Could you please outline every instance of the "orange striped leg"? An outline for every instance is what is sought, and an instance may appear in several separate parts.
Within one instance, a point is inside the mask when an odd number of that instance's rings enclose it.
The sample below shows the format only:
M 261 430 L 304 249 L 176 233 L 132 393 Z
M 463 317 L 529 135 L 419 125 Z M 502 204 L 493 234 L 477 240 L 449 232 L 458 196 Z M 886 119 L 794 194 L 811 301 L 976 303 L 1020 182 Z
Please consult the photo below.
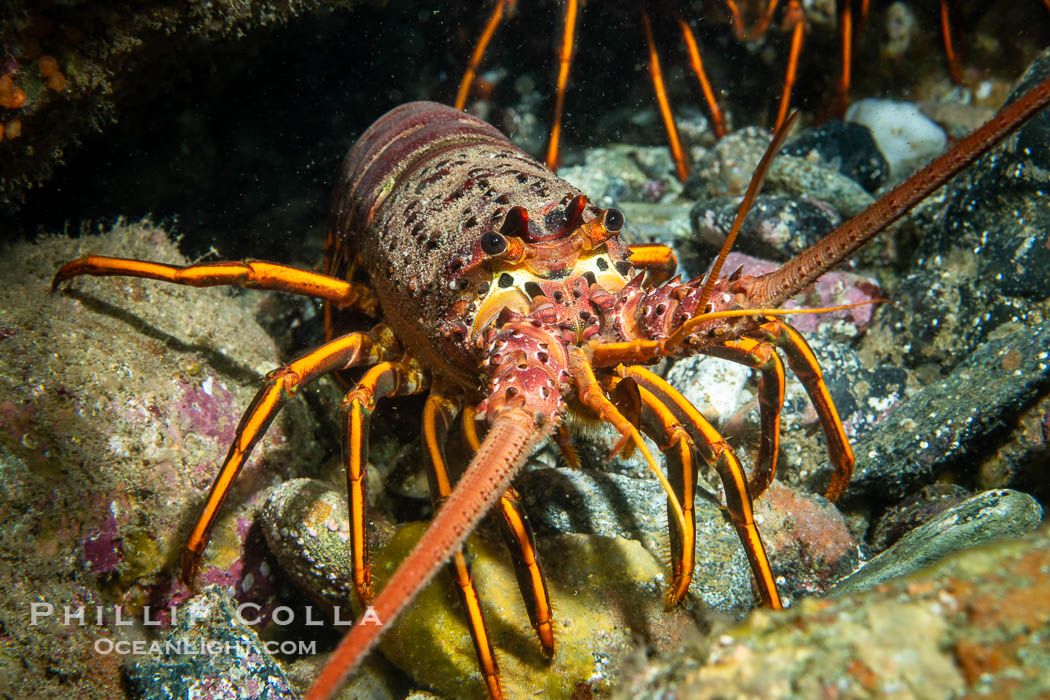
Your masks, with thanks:
M 696 533 L 694 504 L 696 488 L 697 469 L 692 441 L 668 407 L 644 386 L 638 386 L 642 404 L 641 422 L 644 430 L 661 448 L 667 459 L 668 478 L 682 506 L 686 528 L 682 530 L 674 518 L 669 516 L 668 523 L 672 573 L 672 582 L 665 597 L 665 606 L 669 611 L 682 600 L 688 590 L 695 564 Z M 673 506 L 668 502 L 668 514 Z
M 661 484 L 671 505 L 673 519 L 677 519 L 680 530 L 684 532 L 688 529 L 680 502 L 672 486 L 658 466 L 636 427 L 626 419 L 604 393 L 594 374 L 593 368 L 585 350 L 578 347 L 568 347 L 570 370 L 579 400 L 596 415 L 600 420 L 613 426 L 621 436 L 621 441 L 615 446 L 612 454 L 617 453 L 627 440 L 632 440 L 635 446 L 640 451 L 650 470 Z
M 638 383 L 643 400 L 660 423 L 667 426 L 670 438 L 678 426 L 686 432 L 693 447 L 707 463 L 714 467 L 723 483 L 728 512 L 750 563 L 760 598 L 764 606 L 781 610 L 782 605 L 762 539 L 754 522 L 752 500 L 743 470 L 732 449 L 692 404 L 667 382 L 644 367 L 630 366 L 620 370 L 621 375 L 632 378 Z M 669 605 L 678 602 L 687 590 L 692 574 L 692 567 L 685 564 L 692 561 L 693 551 L 689 540 L 695 540 L 695 530 L 691 533 L 690 538 L 682 538 L 683 560 L 678 566 L 668 599 Z M 682 469 L 684 507 L 693 508 L 691 493 L 695 494 L 695 461 L 682 462 L 689 469 Z M 676 545 L 672 538 L 672 555 Z M 652 397 L 647 403 L 646 392 Z M 696 522 L 686 518 L 687 523 Z
M 372 290 L 364 285 L 289 266 L 258 261 L 230 261 L 188 266 L 178 266 L 128 259 L 97 256 L 89 256 L 66 264 L 56 273 L 51 286 L 52 291 L 63 281 L 81 275 L 104 276 L 127 276 L 157 280 L 196 287 L 235 286 L 264 290 L 281 291 L 319 298 L 345 308 L 357 308 L 371 315 L 376 313 L 378 302 Z
M 518 584 L 533 627 L 536 631 L 544 655 L 549 661 L 553 656 L 555 644 L 552 622 L 553 617 L 546 580 L 536 552 L 534 536 L 526 518 L 518 492 L 510 487 L 498 503 L 501 530 L 512 559 Z M 468 406 L 462 416 L 464 432 L 472 449 L 476 452 L 481 447 L 474 421 L 475 409 Z M 575 451 L 570 447 L 565 459 L 575 458 Z M 558 431 L 564 431 L 564 426 L 558 425 Z
M 368 460 L 370 419 L 379 398 L 417 393 L 425 389 L 429 382 L 424 370 L 415 360 L 406 355 L 396 362 L 386 361 L 372 366 L 342 400 L 344 430 L 342 434 L 342 454 L 346 472 L 350 527 L 352 566 L 354 588 L 362 604 L 367 604 L 372 598 L 372 581 L 367 538 L 365 476 Z
M 451 481 L 446 465 L 443 448 L 449 427 L 460 409 L 459 401 L 432 389 L 425 404 L 423 418 L 423 430 L 430 488 L 435 511 L 439 510 L 452 491 Z M 480 602 L 464 551 L 466 547 L 460 547 L 453 555 L 449 567 L 458 589 L 460 601 L 466 614 L 481 673 L 491 698 L 503 698 L 498 665 L 482 612 Z
M 782 94 L 774 129 L 778 131 L 787 117 L 792 90 L 796 80 L 798 63 L 802 47 L 805 28 L 805 17 L 804 12 L 798 0 L 791 0 L 788 7 L 784 25 L 792 28 L 792 39 L 787 70 L 785 76 Z
M 849 99 L 849 93 L 851 82 L 852 44 L 853 40 L 852 11 L 852 0 L 844 0 L 843 8 L 840 19 L 840 26 L 842 46 L 842 63 L 841 74 L 838 86 L 836 100 L 836 110 L 838 118 L 843 118 Z
M 476 74 L 477 69 L 483 57 L 485 51 L 503 16 L 505 6 L 508 4 L 508 0 L 497 0 L 496 6 L 491 14 L 472 54 L 466 70 L 459 87 L 454 106 L 461 111 L 464 107 Z
M 769 0 L 765 10 L 756 23 L 750 30 L 745 27 L 741 12 L 736 4 L 733 0 L 725 0 L 725 3 L 731 14 L 734 33 L 739 40 L 752 40 L 757 38 L 764 34 L 772 20 L 775 11 L 778 4 L 778 0 Z
M 710 110 L 713 128 L 718 139 L 723 138 L 727 132 L 724 117 L 715 97 L 712 87 L 705 71 L 694 34 L 688 23 L 679 15 L 677 19 L 690 60 L 691 67 L 698 80 L 702 92 Z
M 627 246 L 631 255 L 630 264 L 635 267 L 645 269 L 649 275 L 649 282 L 655 285 L 661 284 L 673 276 L 678 266 L 678 260 L 674 253 L 669 247 L 661 245 L 635 244 Z
M 562 39 L 558 55 L 558 72 L 555 110 L 545 163 L 548 169 L 556 173 L 560 163 L 560 155 L 559 148 L 565 93 L 573 56 L 575 29 L 578 12 L 577 0 L 567 0 L 566 5 Z
M 963 84 L 963 80 L 962 71 L 959 59 L 954 50 L 951 35 L 951 25 L 947 0 L 940 0 L 940 16 L 942 32 L 946 56 L 952 81 L 957 84 Z
M 391 351 L 367 333 L 351 333 L 332 340 L 267 375 L 266 382 L 256 395 L 238 425 L 233 442 L 213 484 L 187 542 L 182 561 L 182 580 L 190 585 L 197 569 L 219 511 L 237 474 L 285 401 L 293 396 L 304 386 L 323 374 L 357 365 L 374 363 L 384 358 Z
M 779 445 L 780 419 L 784 398 L 785 377 L 783 364 L 778 355 L 770 344 L 749 338 L 742 338 L 726 342 L 724 346 L 705 349 L 704 354 L 736 362 L 761 372 L 758 387 L 760 411 L 760 446 L 755 468 L 748 487 L 753 498 L 759 498 L 775 477 Z
M 682 148 L 667 97 L 658 55 L 657 54 L 650 21 L 648 15 L 640 5 L 642 24 L 648 50 L 650 75 L 653 85 L 659 108 L 664 124 L 673 158 L 675 162 L 678 175 L 681 181 L 685 181 L 689 172 L 689 164 Z
M 772 320 L 759 327 L 766 339 L 784 350 L 789 365 L 804 387 L 816 411 L 827 440 L 829 455 L 834 471 L 825 496 L 833 502 L 843 493 L 851 478 L 855 459 L 836 409 L 824 382 L 817 358 L 801 334 L 785 322 L 778 320 Z

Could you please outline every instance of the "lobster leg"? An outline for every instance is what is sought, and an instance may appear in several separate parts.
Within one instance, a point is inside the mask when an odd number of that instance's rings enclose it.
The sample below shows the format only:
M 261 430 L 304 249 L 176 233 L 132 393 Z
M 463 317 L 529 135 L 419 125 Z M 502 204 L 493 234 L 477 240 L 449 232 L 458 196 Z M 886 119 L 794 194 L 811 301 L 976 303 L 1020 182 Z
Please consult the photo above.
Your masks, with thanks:
M 343 308 L 357 308 L 372 316 L 378 308 L 377 299 L 369 287 L 361 283 L 351 282 L 285 265 L 256 261 L 229 261 L 197 265 L 179 266 L 120 258 L 89 256 L 68 263 L 60 268 L 53 279 L 51 287 L 52 291 L 63 281 L 81 275 L 104 276 L 126 276 L 152 279 L 196 287 L 225 286 L 237 286 L 262 290 L 281 291 L 319 298 Z
M 427 473 L 435 509 L 439 509 L 452 491 L 450 476 L 446 466 L 443 449 L 448 430 L 460 407 L 458 401 L 433 389 L 427 399 L 423 415 L 423 431 L 428 468 Z M 484 620 L 477 591 L 474 585 L 464 549 L 460 549 L 453 554 L 449 567 L 458 589 L 460 601 L 465 611 L 481 672 L 490 696 L 494 698 L 503 698 L 497 659 Z
M 840 17 L 840 30 L 842 46 L 842 67 L 835 100 L 834 111 L 836 118 L 843 119 L 849 100 L 849 94 L 851 82 L 851 71 L 853 48 L 852 0 L 844 0 Z
M 780 416 L 784 399 L 785 377 L 783 363 L 770 344 L 749 338 L 743 338 L 733 341 L 727 341 L 724 346 L 705 349 L 704 354 L 736 362 L 761 372 L 758 389 L 760 410 L 760 442 L 758 458 L 749 486 L 752 497 L 757 498 L 767 489 L 775 476 L 779 446 L 780 426 Z
M 693 445 L 705 461 L 714 467 L 723 483 L 728 513 L 748 558 L 763 605 L 778 610 L 782 605 L 762 539 L 753 519 L 752 499 L 743 470 L 731 448 L 711 425 L 684 396 L 656 374 L 641 366 L 629 366 L 621 369 L 620 375 L 636 380 L 645 403 L 647 394 L 654 398 L 647 405 L 659 422 L 667 428 L 670 434 L 677 425 L 685 430 Z M 677 567 L 673 561 L 675 577 L 667 599 L 669 604 L 677 603 L 684 596 L 692 576 L 692 566 L 686 566 L 686 556 L 691 562 L 696 532 L 683 528 L 688 537 L 682 538 L 683 560 Z M 684 502 L 692 515 L 696 478 L 691 459 L 688 473 L 682 471 Z M 688 525 L 696 521 L 686 519 Z M 672 555 L 675 546 L 672 539 Z
M 372 366 L 342 400 L 342 412 L 345 429 L 342 434 L 342 451 L 347 483 L 353 580 L 354 588 L 361 603 L 366 606 L 372 597 L 372 577 L 367 539 L 365 477 L 369 448 L 368 440 L 370 419 L 378 398 L 417 393 L 427 387 L 428 379 L 422 367 L 407 355 L 397 362 L 386 361 Z
M 456 109 L 463 110 L 475 77 L 477 69 L 483 57 L 485 51 L 503 16 L 505 6 L 508 4 L 509 0 L 497 0 L 496 6 L 490 16 L 473 52 L 459 87 L 454 105 Z
M 667 96 L 649 17 L 645 10 L 639 4 L 639 9 L 641 13 L 642 26 L 646 41 L 649 59 L 649 70 L 661 115 L 663 120 L 673 158 L 675 162 L 678 175 L 681 181 L 685 181 L 689 172 L 689 164 L 681 145 Z
M 742 13 L 734 0 L 725 0 L 726 5 L 730 12 L 735 36 L 740 40 L 754 40 L 764 34 L 771 22 L 779 0 L 768 0 L 765 9 L 753 27 L 749 29 L 745 27 Z
M 559 146 L 565 94 L 573 55 L 573 49 L 578 11 L 577 0 L 567 0 L 566 4 L 563 33 L 558 55 L 558 73 L 555 109 L 545 162 L 546 166 L 553 172 L 557 172 L 560 162 Z
M 552 625 L 552 612 L 546 580 L 537 555 L 533 533 L 528 523 L 518 492 L 511 486 L 499 501 L 500 528 L 511 556 L 517 581 L 533 627 L 537 634 L 544 655 L 549 661 L 553 656 L 555 643 Z M 463 411 L 462 420 L 465 436 L 472 449 L 476 452 L 480 447 L 474 420 L 476 413 L 472 406 Z M 560 422 L 556 428 L 559 442 L 563 432 L 568 433 Z M 575 452 L 570 448 L 569 454 L 575 459 Z
M 660 445 L 668 461 L 668 478 L 683 508 L 685 529 L 681 529 L 673 517 L 668 519 L 669 536 L 672 568 L 672 583 L 666 595 L 666 607 L 669 611 L 683 599 L 688 589 L 695 564 L 695 511 L 694 504 L 697 474 L 697 467 L 694 457 L 694 447 L 686 432 L 665 404 L 643 386 L 639 385 L 638 389 L 642 404 L 642 424 L 648 435 Z M 667 511 L 671 512 L 672 507 L 669 502 Z
M 951 33 L 951 23 L 949 9 L 947 0 L 940 0 L 940 19 L 946 58 L 948 62 L 949 70 L 952 82 L 960 85 L 964 83 L 960 61 L 958 56 L 954 49 Z
M 710 110 L 713 128 L 718 139 L 722 138 L 726 135 L 727 131 L 724 117 L 715 97 L 713 90 L 704 68 L 698 46 L 692 28 L 679 14 L 677 19 L 690 60 L 691 67 L 698 80 L 702 92 Z
M 621 434 L 621 440 L 613 450 L 614 455 L 629 439 L 633 441 L 642 454 L 650 469 L 661 483 L 668 497 L 674 517 L 683 533 L 688 529 L 681 504 L 671 485 L 657 465 L 636 427 L 622 415 L 613 403 L 604 394 L 584 350 L 578 347 L 572 347 L 568 353 L 570 369 L 580 401 L 597 415 L 601 421 L 612 425 Z
M 555 641 L 552 623 L 553 615 L 546 580 L 536 552 L 533 532 L 527 521 L 520 496 L 514 488 L 508 488 L 506 494 L 500 499 L 499 510 L 501 529 L 511 555 L 516 577 L 533 627 L 540 642 L 544 657 L 549 661 L 555 652 Z
M 323 374 L 357 365 L 374 363 L 382 360 L 392 350 L 381 342 L 382 334 L 351 333 L 334 339 L 269 373 L 265 382 L 242 417 L 225 460 L 210 490 L 204 505 L 186 544 L 182 566 L 182 578 L 187 584 L 191 582 L 209 538 L 210 531 L 233 482 L 254 446 L 265 432 L 284 402 L 304 386 Z
M 798 63 L 801 52 L 806 25 L 805 14 L 798 0 L 791 0 L 786 11 L 785 26 L 792 27 L 792 38 L 787 70 L 785 76 L 777 117 L 774 128 L 778 131 L 787 117 L 792 90 L 796 80 Z
M 767 340 L 775 344 L 785 352 L 789 365 L 804 386 L 815 408 L 828 443 L 829 455 L 835 471 L 827 488 L 826 497 L 833 502 L 842 494 L 851 478 L 855 459 L 844 429 L 821 373 L 818 360 L 801 334 L 785 322 L 775 319 L 760 325 L 760 331 Z

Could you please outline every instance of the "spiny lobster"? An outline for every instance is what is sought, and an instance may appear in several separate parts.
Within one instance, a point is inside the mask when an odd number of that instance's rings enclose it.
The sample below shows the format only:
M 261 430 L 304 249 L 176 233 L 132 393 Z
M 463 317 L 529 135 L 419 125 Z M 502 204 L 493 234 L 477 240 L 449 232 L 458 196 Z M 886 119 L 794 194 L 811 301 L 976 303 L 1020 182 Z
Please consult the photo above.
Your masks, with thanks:
M 196 286 L 237 285 L 313 296 L 326 301 L 327 342 L 271 373 L 248 408 L 186 545 L 181 576 L 191 581 L 231 483 L 284 401 L 320 375 L 356 366 L 370 366 L 342 402 L 355 590 L 372 612 L 350 630 L 306 697 L 329 698 L 414 597 L 449 559 L 470 619 L 482 672 L 491 696 L 501 696 L 498 669 L 461 546 L 478 521 L 494 506 L 502 518 L 531 620 L 546 655 L 554 654 L 554 638 L 546 586 L 512 480 L 534 447 L 560 431 L 569 412 L 597 417 L 617 428 L 621 448 L 632 442 L 663 480 L 638 428 L 666 447 L 671 466 L 667 490 L 672 546 L 672 581 L 666 602 L 679 603 L 689 587 L 694 547 L 693 512 L 698 457 L 713 466 L 723 481 L 728 511 L 745 548 L 763 605 L 778 609 L 781 600 L 751 510 L 752 498 L 767 488 L 775 473 L 784 368 L 774 348 L 780 346 L 816 406 L 835 469 L 826 495 L 841 496 L 851 476 L 853 455 L 810 349 L 776 307 L 840 262 L 1050 102 L 1050 78 L 1004 109 L 997 117 L 862 213 L 774 272 L 761 277 L 718 275 L 731 238 L 706 278 L 684 282 L 672 278 L 674 255 L 662 247 L 628 247 L 619 240 L 625 219 L 617 209 L 602 210 L 515 147 L 493 127 L 454 109 L 432 103 L 410 103 L 387 113 L 363 134 L 349 154 L 336 192 L 324 274 L 263 262 L 227 262 L 179 267 L 119 258 L 85 257 L 64 265 L 55 275 L 51 289 L 80 274 L 134 276 Z M 438 507 L 433 522 L 383 590 L 373 597 L 365 534 L 365 473 L 369 419 L 378 398 L 427 392 L 423 428 L 432 493 Z M 757 466 L 749 482 L 732 450 L 680 393 L 643 365 L 659 359 L 698 353 L 727 358 L 760 371 L 761 439 Z M 447 432 L 459 412 L 469 438 L 478 419 L 489 425 L 470 462 L 454 486 L 442 451 Z M 366 332 L 336 333 L 343 310 L 382 313 L 385 320 Z M 736 230 L 785 131 L 779 131 L 740 208 Z M 357 280 L 362 271 L 372 286 Z

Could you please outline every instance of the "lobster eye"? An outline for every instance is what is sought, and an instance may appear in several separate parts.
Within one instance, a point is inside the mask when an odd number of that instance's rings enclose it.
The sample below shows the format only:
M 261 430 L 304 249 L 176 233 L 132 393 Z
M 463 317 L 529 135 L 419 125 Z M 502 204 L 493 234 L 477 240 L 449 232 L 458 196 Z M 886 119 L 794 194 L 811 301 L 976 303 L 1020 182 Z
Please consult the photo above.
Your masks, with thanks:
M 604 215 L 604 225 L 607 230 L 614 233 L 619 232 L 623 227 L 625 221 L 623 213 L 619 210 L 614 208 L 609 208 Z
M 496 231 L 489 231 L 482 235 L 480 243 L 483 252 L 490 256 L 495 256 L 504 253 L 507 249 L 508 243 L 505 237 Z

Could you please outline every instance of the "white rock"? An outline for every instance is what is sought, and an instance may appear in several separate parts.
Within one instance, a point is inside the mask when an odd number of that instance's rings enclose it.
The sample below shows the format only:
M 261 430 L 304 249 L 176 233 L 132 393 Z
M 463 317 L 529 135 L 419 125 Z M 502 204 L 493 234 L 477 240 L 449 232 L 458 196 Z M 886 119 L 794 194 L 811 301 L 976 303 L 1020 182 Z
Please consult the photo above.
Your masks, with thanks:
M 893 179 L 903 177 L 920 167 L 944 151 L 946 146 L 946 135 L 939 126 L 920 112 L 915 103 L 869 98 L 853 103 L 846 113 L 846 120 L 867 126 L 871 131 L 878 147 L 888 161 Z

